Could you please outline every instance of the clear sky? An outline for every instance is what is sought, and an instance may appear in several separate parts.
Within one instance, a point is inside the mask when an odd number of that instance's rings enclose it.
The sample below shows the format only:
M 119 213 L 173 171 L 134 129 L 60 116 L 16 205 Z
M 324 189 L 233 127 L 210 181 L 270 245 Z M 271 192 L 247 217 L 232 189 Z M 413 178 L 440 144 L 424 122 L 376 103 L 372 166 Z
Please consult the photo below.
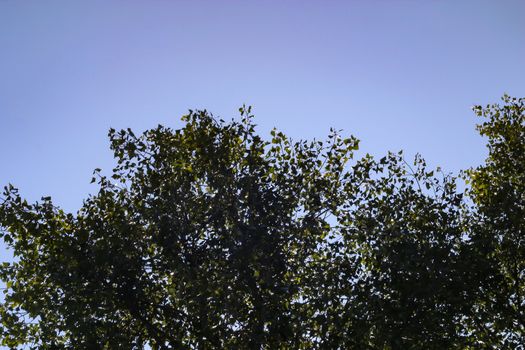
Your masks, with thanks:
M 108 128 L 132 128 L 138 132 L 161 124 L 176 127 L 181 126 L 179 117 L 189 109 L 207 109 L 224 118 L 236 117 L 238 107 L 244 103 L 253 105 L 260 133 L 267 133 L 274 125 L 294 138 L 324 137 L 332 126 L 362 139 L 362 149 L 375 155 L 402 148 L 409 154 L 419 152 L 432 164 L 453 172 L 479 164 L 485 156 L 484 142 L 474 130 L 476 120 L 469 108 L 474 104 L 496 102 L 503 93 L 525 97 L 525 1 L 437 0 L 416 1 L 374 0 L 185 1 L 149 0 L 138 1 L 0 0 L 0 185 L 11 183 L 20 188 L 22 195 L 32 201 L 50 194 L 57 204 L 68 210 L 76 210 L 88 193 L 97 190 L 89 182 L 93 168 L 100 167 L 109 172 L 113 164 L 106 137 Z M 0 245 L 0 258 L 6 253 Z

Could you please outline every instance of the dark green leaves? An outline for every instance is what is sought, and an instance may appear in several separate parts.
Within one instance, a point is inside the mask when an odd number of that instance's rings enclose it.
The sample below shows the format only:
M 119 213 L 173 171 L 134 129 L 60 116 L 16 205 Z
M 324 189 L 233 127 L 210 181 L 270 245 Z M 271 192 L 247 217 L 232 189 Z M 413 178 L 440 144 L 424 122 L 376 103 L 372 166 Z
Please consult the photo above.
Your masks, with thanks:
M 108 132 L 117 165 L 108 177 L 96 168 L 91 182 L 97 182 L 100 192 L 86 199 L 83 206 L 75 215 L 62 212 L 46 196 L 40 203 L 28 204 L 11 185 L 6 188 L 0 206 L 0 233 L 15 255 L 15 262 L 0 264 L 0 278 L 6 283 L 0 308 L 2 344 L 11 348 L 26 346 L 47 349 L 162 349 L 438 349 L 513 348 L 522 336 L 523 276 L 523 158 L 523 100 L 506 99 L 507 106 L 476 110 L 488 119 L 479 130 L 489 138 L 490 155 L 486 165 L 470 172 L 472 207 L 456 189 L 456 179 L 427 167 L 421 156 L 407 162 L 401 153 L 389 153 L 378 161 L 369 155 L 353 160 L 360 141 L 332 129 L 326 141 L 293 141 L 278 130 L 272 130 L 268 142 L 256 134 L 250 107 L 240 107 L 241 121 L 223 122 L 205 111 L 190 111 L 183 119 L 185 126 L 177 131 L 160 125 L 137 136 L 130 129 Z

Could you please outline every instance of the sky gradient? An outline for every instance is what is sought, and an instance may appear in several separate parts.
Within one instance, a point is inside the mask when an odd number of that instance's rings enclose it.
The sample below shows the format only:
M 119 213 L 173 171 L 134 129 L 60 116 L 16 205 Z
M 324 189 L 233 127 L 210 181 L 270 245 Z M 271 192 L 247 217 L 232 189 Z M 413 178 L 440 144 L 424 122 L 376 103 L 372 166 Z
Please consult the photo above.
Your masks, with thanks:
M 226 119 L 237 116 L 237 109 L 244 103 L 253 105 L 260 133 L 265 134 L 274 126 L 295 138 L 323 138 L 332 126 L 361 139 L 362 151 L 378 155 L 390 150 L 404 149 L 409 156 L 419 151 L 430 164 L 454 172 L 479 164 L 486 154 L 483 141 L 475 131 L 476 119 L 470 109 L 471 105 L 497 102 L 503 93 L 525 97 L 525 1 L 216 1 L 36 1 L 0 0 L 0 186 L 11 182 L 31 201 L 50 194 L 58 205 L 69 211 L 78 209 L 86 195 L 97 189 L 89 183 L 94 168 L 99 167 L 109 173 L 113 164 L 107 136 L 109 127 L 142 130 L 161 124 L 179 128 L 181 115 L 189 109 L 206 109 Z M 0 245 L 0 258 L 7 255 Z

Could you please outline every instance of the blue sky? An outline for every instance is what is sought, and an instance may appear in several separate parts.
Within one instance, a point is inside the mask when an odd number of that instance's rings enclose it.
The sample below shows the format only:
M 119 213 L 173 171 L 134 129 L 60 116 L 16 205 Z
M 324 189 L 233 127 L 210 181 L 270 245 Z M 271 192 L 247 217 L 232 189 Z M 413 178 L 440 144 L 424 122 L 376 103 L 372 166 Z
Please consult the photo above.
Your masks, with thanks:
M 224 118 L 236 117 L 238 107 L 244 103 L 253 105 L 259 130 L 263 135 L 275 126 L 294 138 L 324 137 L 332 126 L 361 138 L 363 151 L 378 154 L 403 148 L 409 155 L 419 151 L 431 164 L 453 172 L 479 164 L 485 156 L 484 143 L 474 129 L 476 120 L 469 108 L 474 104 L 496 102 L 504 92 L 517 96 L 525 96 L 525 21 L 525 1 L 315 1 L 311 0 L 281 1 L 107 1 L 0 0 L 0 184 L 13 183 L 29 201 L 48 194 L 66 210 L 76 210 L 88 193 L 97 190 L 89 182 L 93 168 L 100 167 L 109 172 L 113 164 L 106 135 L 109 128 L 132 128 L 139 131 L 161 124 L 180 127 L 179 117 L 189 109 L 207 109 Z M 0 258 L 6 252 L 0 245 Z

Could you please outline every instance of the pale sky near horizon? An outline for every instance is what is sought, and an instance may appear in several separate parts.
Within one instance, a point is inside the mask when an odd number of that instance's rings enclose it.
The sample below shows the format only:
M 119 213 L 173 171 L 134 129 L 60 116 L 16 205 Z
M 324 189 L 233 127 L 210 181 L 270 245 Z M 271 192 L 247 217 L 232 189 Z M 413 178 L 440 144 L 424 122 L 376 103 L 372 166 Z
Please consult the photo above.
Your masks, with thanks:
M 502 93 L 525 97 L 525 1 L 323 1 L 319 0 L 273 1 L 76 1 L 0 0 L 0 186 L 11 182 L 31 201 L 50 194 L 58 205 L 69 211 L 77 210 L 87 194 L 96 190 L 89 182 L 93 168 L 100 167 L 108 173 L 113 165 L 106 135 L 109 128 L 132 128 L 138 132 L 161 124 L 179 128 L 179 117 L 189 109 L 206 109 L 226 119 L 237 116 L 237 108 L 244 103 L 254 106 L 259 131 L 265 135 L 274 126 L 295 138 L 323 138 L 332 126 L 362 139 L 362 151 L 380 155 L 389 150 L 404 149 L 410 156 L 419 151 L 432 165 L 454 172 L 479 164 L 485 156 L 484 140 L 475 131 L 476 119 L 470 109 L 471 105 L 498 102 Z M 0 245 L 0 259 L 6 253 Z

